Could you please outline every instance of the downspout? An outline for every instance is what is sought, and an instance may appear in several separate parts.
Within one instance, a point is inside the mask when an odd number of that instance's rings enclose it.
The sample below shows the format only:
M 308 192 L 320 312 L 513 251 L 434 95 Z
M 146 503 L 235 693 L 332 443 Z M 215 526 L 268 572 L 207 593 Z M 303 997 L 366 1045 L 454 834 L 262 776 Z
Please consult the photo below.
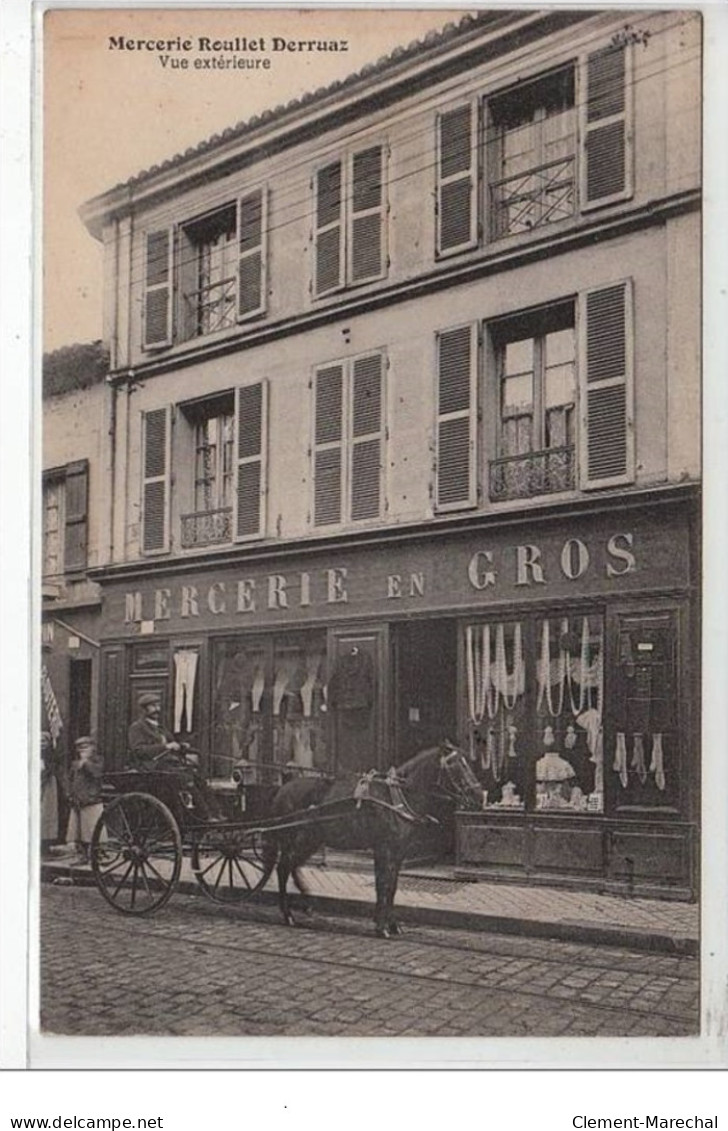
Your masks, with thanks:
M 116 434 L 117 406 L 117 387 L 115 382 L 111 382 L 111 401 L 108 437 L 110 448 L 109 468 L 110 510 L 109 518 L 110 524 L 108 549 L 110 565 L 114 563 L 115 541 Z M 118 367 L 119 281 L 120 253 L 120 226 L 118 215 L 115 220 L 114 251 L 114 270 L 113 274 L 114 284 L 113 318 L 111 352 L 111 367 L 113 371 Z

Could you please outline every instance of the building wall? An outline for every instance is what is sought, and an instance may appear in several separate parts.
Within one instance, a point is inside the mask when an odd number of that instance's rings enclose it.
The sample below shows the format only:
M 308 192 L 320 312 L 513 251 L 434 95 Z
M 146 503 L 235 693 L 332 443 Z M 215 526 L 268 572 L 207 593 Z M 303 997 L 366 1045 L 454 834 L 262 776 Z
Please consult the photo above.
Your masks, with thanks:
M 633 104 L 634 190 L 629 199 L 514 237 L 496 240 L 480 248 L 438 261 L 435 254 L 436 114 L 473 97 L 485 98 L 604 46 L 625 25 L 622 17 L 602 15 L 499 58 L 466 70 L 392 106 L 370 111 L 360 120 L 317 131 L 315 138 L 260 161 L 258 153 L 241 146 L 238 171 L 207 178 L 201 187 L 185 188 L 183 179 L 131 221 L 125 220 L 106 229 L 107 293 L 115 289 L 115 302 L 107 320 L 107 330 L 114 343 L 114 367 L 137 366 L 160 356 L 173 356 L 238 335 L 252 338 L 263 329 L 405 284 L 410 280 L 448 270 L 454 264 L 533 245 L 585 226 L 607 223 L 622 214 L 697 187 L 700 178 L 699 17 L 696 13 L 671 12 L 644 16 L 638 25 L 650 38 L 631 47 L 632 78 L 626 89 Z M 203 339 L 181 342 L 160 352 L 142 350 L 142 321 L 146 232 L 173 223 L 180 223 L 234 200 L 241 194 L 264 183 L 268 186 L 269 217 L 267 310 L 264 315 Z M 313 231 L 313 171 L 337 155 L 381 141 L 387 146 L 388 251 L 390 263 L 385 279 L 321 298 L 312 295 Z M 577 80 L 576 102 L 579 107 L 585 99 L 582 76 Z

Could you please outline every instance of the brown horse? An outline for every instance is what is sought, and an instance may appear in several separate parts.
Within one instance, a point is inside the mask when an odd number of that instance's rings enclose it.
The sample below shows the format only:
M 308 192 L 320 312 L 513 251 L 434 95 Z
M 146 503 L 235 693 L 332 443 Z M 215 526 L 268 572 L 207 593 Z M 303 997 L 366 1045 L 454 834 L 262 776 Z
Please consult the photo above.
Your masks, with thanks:
M 280 909 L 285 925 L 295 925 L 286 889 L 290 876 L 304 896 L 308 894 L 297 870 L 323 845 L 348 849 L 372 849 L 374 860 L 376 896 L 375 925 L 377 935 L 385 939 L 402 932 L 392 912 L 401 866 L 414 833 L 426 824 L 451 818 L 455 808 L 481 808 L 483 792 L 464 752 L 446 742 L 422 751 L 396 769 L 396 774 L 347 775 L 328 780 L 300 778 L 290 781 L 276 793 L 270 815 L 284 821 L 290 814 L 306 814 L 299 827 L 266 833 L 263 849 L 265 876 L 262 887 L 277 866 Z

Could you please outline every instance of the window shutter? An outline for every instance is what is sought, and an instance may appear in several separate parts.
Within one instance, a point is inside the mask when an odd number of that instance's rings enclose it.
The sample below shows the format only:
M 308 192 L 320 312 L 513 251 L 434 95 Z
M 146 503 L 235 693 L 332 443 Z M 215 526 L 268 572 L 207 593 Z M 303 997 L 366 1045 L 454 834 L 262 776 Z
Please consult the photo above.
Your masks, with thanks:
M 343 193 L 343 169 L 341 161 L 336 161 L 317 171 L 315 182 L 315 201 L 316 221 L 315 244 L 315 294 L 322 295 L 343 285 L 343 232 L 342 215 Z
M 69 571 L 85 569 L 87 564 L 88 504 L 88 463 L 84 460 L 68 465 L 66 470 L 65 491 L 65 527 L 64 570 Z
M 321 367 L 316 373 L 315 386 L 314 455 L 314 526 L 320 526 L 342 522 L 342 476 L 343 386 L 344 377 L 342 364 Z
M 351 183 L 352 189 L 350 217 L 351 232 L 350 239 L 350 276 L 352 282 L 360 282 L 381 277 L 384 273 L 384 185 L 383 170 L 384 152 L 382 146 L 377 146 L 353 154 L 351 161 Z
M 582 159 L 582 210 L 627 198 L 631 195 L 632 165 L 631 106 L 632 96 L 629 66 L 631 57 L 628 46 L 615 47 L 611 46 L 588 55 L 584 65 L 582 125 L 583 154 Z
M 235 429 L 236 445 L 236 501 L 234 511 L 234 534 L 236 541 L 261 537 L 265 532 L 265 505 L 267 462 L 267 382 L 261 381 L 237 389 Z
M 145 413 L 143 417 L 143 454 L 142 538 L 141 547 L 143 553 L 165 552 L 169 546 L 168 514 L 169 498 L 169 457 L 170 435 L 169 411 L 166 407 Z
M 631 282 L 623 281 L 607 287 L 587 292 L 583 301 L 583 316 L 580 320 L 582 341 L 580 371 L 582 488 L 596 488 L 628 483 L 634 480 L 634 444 L 632 346 L 632 305 Z
M 151 349 L 170 345 L 172 341 L 172 317 L 173 233 L 171 228 L 167 228 L 146 233 L 145 280 L 144 323 L 144 333 L 143 338 L 144 348 Z
M 476 367 L 477 347 L 476 326 L 469 325 L 438 333 L 437 338 L 438 372 L 437 377 L 436 505 L 438 510 L 456 509 L 473 505 L 477 502 L 475 469 L 477 392 L 476 385 Z
M 267 192 L 259 190 L 239 199 L 238 205 L 238 240 L 239 252 L 238 281 L 238 320 L 263 312 L 266 306 L 267 276 L 266 249 L 267 227 Z
M 476 190 L 477 158 L 476 134 L 477 124 L 477 107 L 474 102 L 464 104 L 437 117 L 437 226 L 436 249 L 439 256 L 450 254 L 475 246 L 477 241 L 477 194 Z
M 352 428 L 351 471 L 351 519 L 355 521 L 378 517 L 381 512 L 382 455 L 383 358 L 380 353 L 354 360 L 352 374 L 352 406 L 351 410 Z

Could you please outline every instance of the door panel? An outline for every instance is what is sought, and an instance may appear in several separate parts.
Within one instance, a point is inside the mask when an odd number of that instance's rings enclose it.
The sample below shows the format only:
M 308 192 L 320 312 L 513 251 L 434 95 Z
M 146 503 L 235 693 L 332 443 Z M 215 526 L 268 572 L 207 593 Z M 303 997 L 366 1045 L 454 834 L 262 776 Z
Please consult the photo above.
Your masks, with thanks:
M 332 630 L 329 647 L 329 676 L 327 690 L 327 704 L 330 714 L 335 764 L 338 772 L 363 772 L 373 768 L 385 769 L 389 762 L 389 749 L 386 741 L 387 665 L 388 638 L 386 624 L 359 631 Z

